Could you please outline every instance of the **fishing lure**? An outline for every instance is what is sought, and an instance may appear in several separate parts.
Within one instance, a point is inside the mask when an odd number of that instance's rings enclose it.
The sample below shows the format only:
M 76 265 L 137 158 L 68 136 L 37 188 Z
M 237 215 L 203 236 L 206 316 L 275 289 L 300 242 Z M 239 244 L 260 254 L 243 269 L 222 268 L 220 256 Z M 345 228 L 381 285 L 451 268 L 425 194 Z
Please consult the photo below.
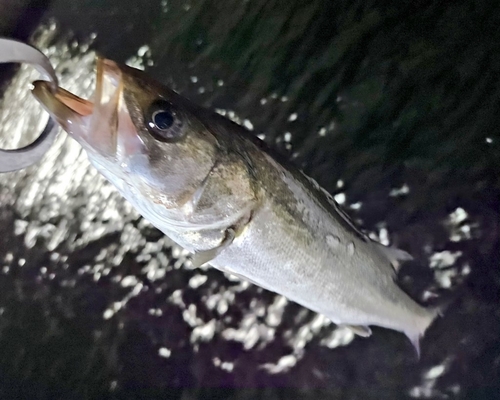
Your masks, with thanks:
M 26 168 L 39 162 L 55 141 L 57 133 L 57 127 L 51 116 L 44 129 L 37 139 L 30 144 L 22 148 L 11 150 L 0 149 L 0 172 L 10 172 L 20 170 Z M 54 70 L 49 60 L 45 55 L 35 48 L 25 43 L 10 39 L 0 38 L 0 63 L 28 63 L 32 65 L 48 80 L 53 91 L 56 91 L 58 87 L 58 80 Z

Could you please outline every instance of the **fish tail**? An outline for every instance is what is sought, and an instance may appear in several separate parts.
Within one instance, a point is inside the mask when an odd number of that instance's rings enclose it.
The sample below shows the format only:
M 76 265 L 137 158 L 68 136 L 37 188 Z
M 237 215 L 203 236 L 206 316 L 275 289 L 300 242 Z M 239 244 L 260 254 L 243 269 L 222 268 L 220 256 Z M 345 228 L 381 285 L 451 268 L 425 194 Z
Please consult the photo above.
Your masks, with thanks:
M 417 323 L 413 329 L 409 329 L 404 331 L 405 334 L 408 338 L 412 344 L 416 352 L 418 360 L 420 357 L 420 341 L 423 337 L 425 333 L 428 328 L 438 316 L 442 316 L 446 305 L 442 306 L 432 307 L 426 309 L 425 315 L 419 318 Z

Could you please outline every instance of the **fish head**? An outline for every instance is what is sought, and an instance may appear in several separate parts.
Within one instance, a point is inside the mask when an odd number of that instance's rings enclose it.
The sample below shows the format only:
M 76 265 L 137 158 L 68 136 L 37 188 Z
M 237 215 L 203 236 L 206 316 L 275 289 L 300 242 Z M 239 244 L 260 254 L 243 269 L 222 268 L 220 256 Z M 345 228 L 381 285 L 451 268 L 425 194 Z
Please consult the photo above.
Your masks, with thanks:
M 85 100 L 61 88 L 53 92 L 49 82 L 43 81 L 34 82 L 32 92 L 42 105 L 68 134 L 81 144 L 87 152 L 89 160 L 103 175 L 120 189 L 126 186 L 155 203 L 172 208 L 181 207 L 197 190 L 215 165 L 218 146 L 216 138 L 200 118 L 200 108 L 170 89 L 147 76 L 144 72 L 103 58 L 97 57 L 96 89 L 92 101 Z

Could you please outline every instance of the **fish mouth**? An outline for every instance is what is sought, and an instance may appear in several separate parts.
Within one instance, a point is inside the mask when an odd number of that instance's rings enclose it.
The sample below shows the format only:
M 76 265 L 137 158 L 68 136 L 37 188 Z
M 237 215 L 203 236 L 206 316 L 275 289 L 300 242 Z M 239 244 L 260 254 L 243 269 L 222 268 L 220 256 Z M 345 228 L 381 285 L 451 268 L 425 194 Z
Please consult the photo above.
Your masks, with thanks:
M 117 138 L 119 114 L 123 102 L 122 98 L 123 86 L 122 72 L 118 64 L 113 61 L 97 56 L 96 61 L 96 84 L 92 102 L 75 95 L 60 87 L 54 92 L 49 81 L 37 81 L 33 83 L 32 93 L 45 109 L 67 133 L 88 150 L 96 151 L 104 155 L 112 155 L 116 153 L 117 147 Z

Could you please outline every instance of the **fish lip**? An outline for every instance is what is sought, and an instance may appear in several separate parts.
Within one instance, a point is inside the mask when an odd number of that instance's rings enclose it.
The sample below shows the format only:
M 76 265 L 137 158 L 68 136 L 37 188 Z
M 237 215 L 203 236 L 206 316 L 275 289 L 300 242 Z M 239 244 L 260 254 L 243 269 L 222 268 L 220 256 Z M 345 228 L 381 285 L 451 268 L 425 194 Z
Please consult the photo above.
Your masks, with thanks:
M 93 108 L 93 104 L 89 101 L 81 98 L 59 87 L 55 93 L 49 81 L 40 80 L 33 82 L 32 93 L 42 106 L 64 129 L 68 131 L 71 125 L 77 121 L 82 117 L 92 114 Z
M 49 81 L 34 81 L 32 89 L 32 93 L 45 109 L 61 126 L 71 136 L 87 149 L 97 150 L 108 155 L 116 154 L 118 123 L 118 115 L 123 89 L 123 82 L 121 70 L 118 64 L 97 54 L 96 57 L 96 80 L 93 101 L 86 100 L 59 87 L 54 91 Z M 109 124 L 107 131 L 103 134 L 103 126 Z

